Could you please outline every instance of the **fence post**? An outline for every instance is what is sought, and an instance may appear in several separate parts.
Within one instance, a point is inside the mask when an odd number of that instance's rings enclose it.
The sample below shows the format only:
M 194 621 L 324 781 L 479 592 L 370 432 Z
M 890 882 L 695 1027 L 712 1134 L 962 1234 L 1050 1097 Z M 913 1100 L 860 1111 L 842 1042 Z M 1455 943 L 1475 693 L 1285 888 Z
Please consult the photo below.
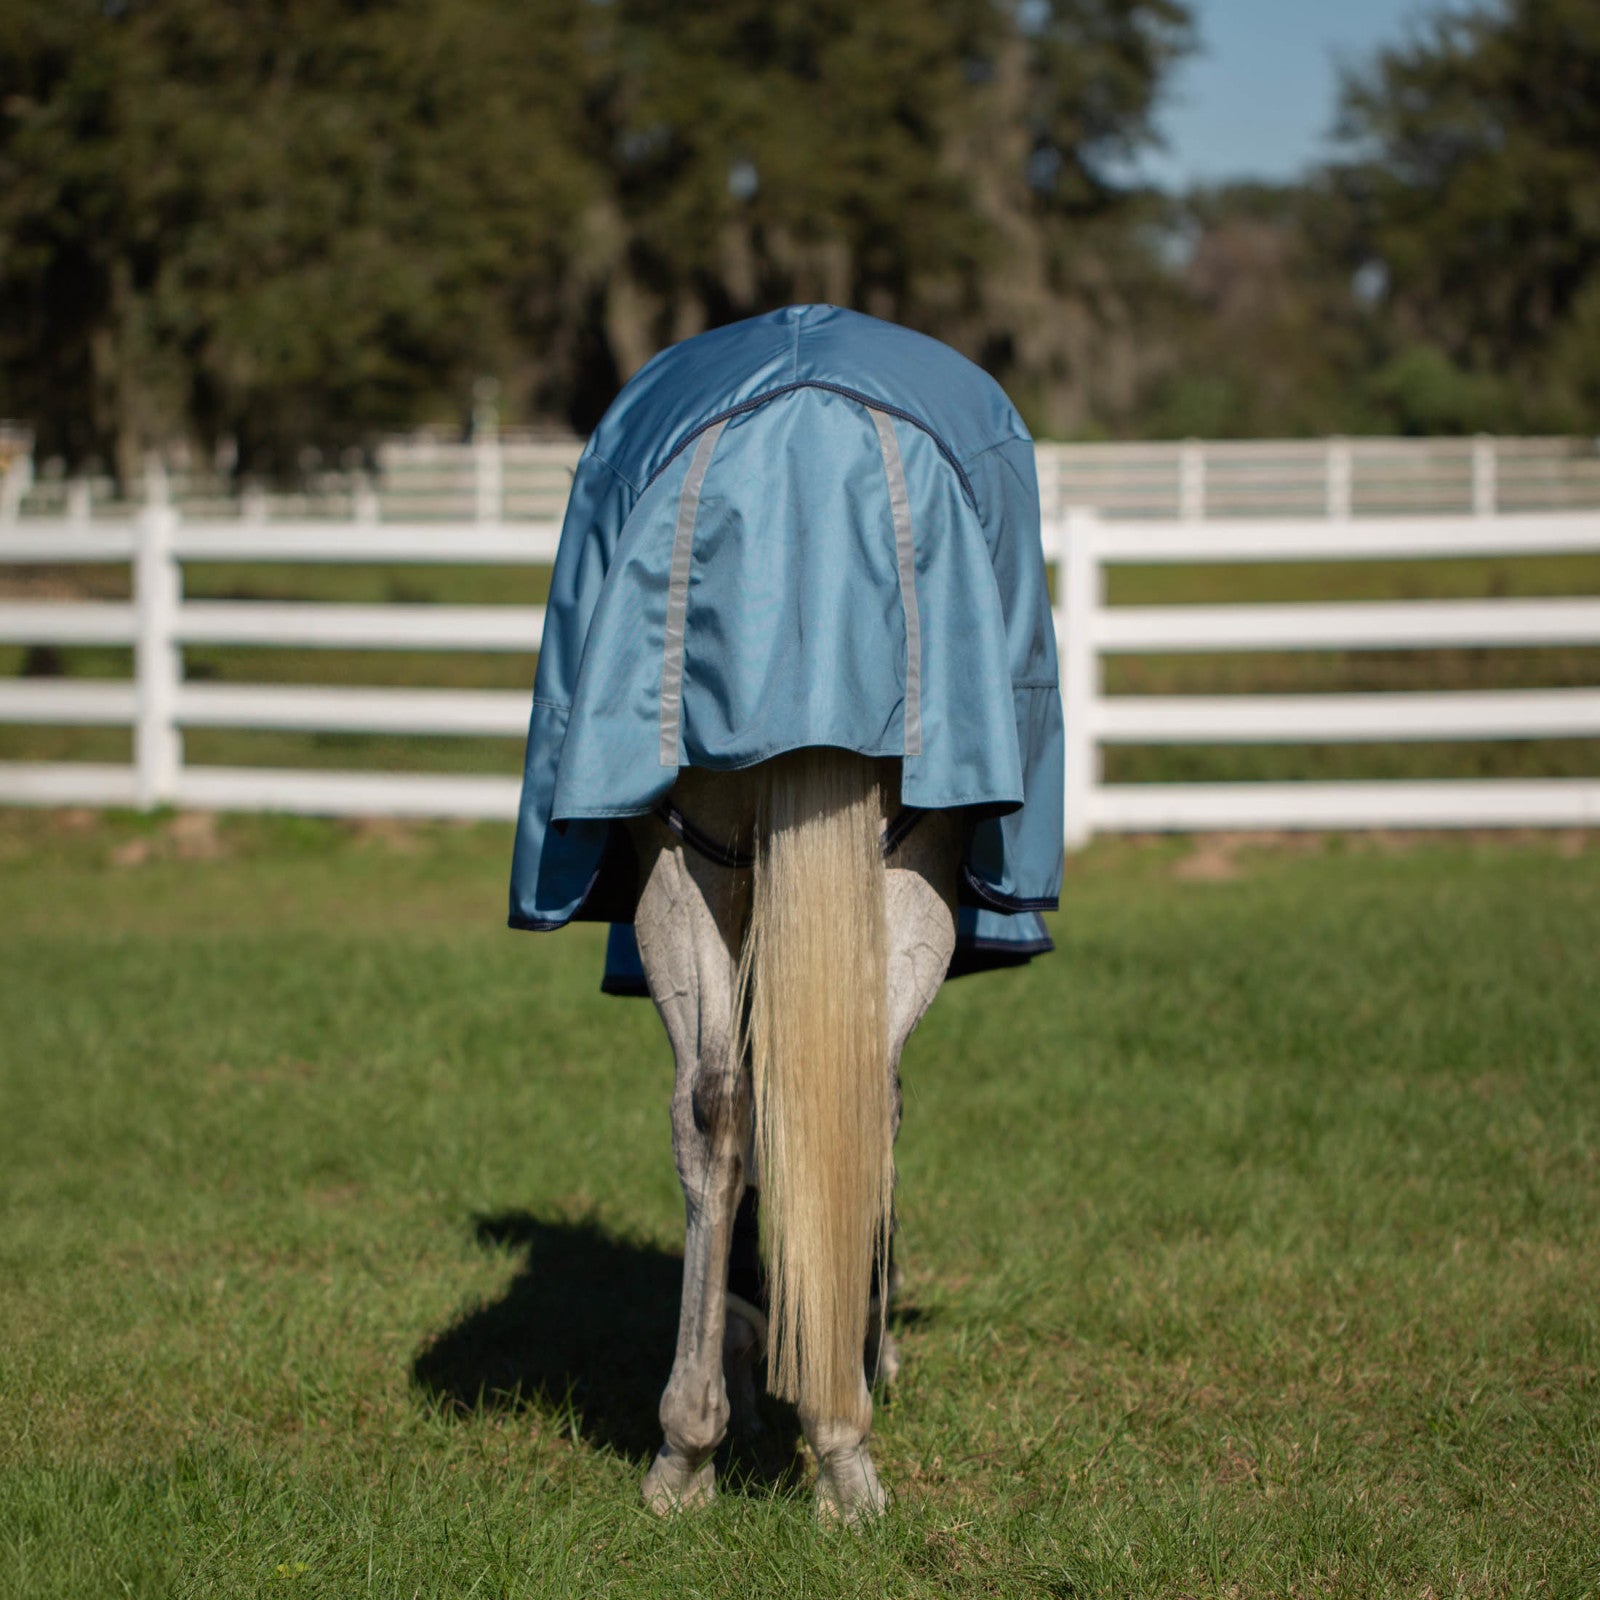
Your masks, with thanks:
M 493 399 L 498 388 L 492 380 L 480 380 L 476 388 L 476 403 L 474 407 L 472 438 L 475 473 L 475 515 L 478 523 L 497 523 L 503 520 L 503 464 L 498 424 L 498 411 Z
M 33 480 L 33 461 L 30 453 L 20 453 L 5 464 L 3 476 L 0 480 L 0 522 L 14 522 L 19 514 L 22 501 L 32 486 Z
M 1350 518 L 1352 505 L 1352 456 L 1349 441 L 1342 437 L 1331 437 L 1326 444 L 1326 514 L 1330 519 L 1341 520 Z
M 1186 521 L 1200 520 L 1206 515 L 1206 462 L 1203 445 L 1198 441 L 1190 439 L 1181 445 L 1179 455 L 1179 517 Z
M 356 523 L 364 525 L 376 524 L 380 518 L 380 506 L 377 492 L 372 476 L 362 469 L 355 475 L 351 504 L 352 518 Z M 479 520 L 483 520 L 480 505 Z
M 1481 434 L 1474 438 L 1472 449 L 1472 511 L 1477 516 L 1493 516 L 1497 508 L 1497 463 L 1494 437 Z
M 1046 523 L 1059 521 L 1063 513 L 1062 496 L 1062 463 L 1060 446 L 1053 443 L 1035 444 L 1035 461 L 1042 516 Z
M 1060 565 L 1061 605 L 1058 644 L 1064 723 L 1064 825 L 1066 849 L 1075 851 L 1088 843 L 1092 833 L 1091 799 L 1100 777 L 1100 755 L 1094 722 L 1100 687 L 1099 655 L 1094 623 L 1103 599 L 1099 517 L 1092 509 L 1074 508 L 1065 511 Z
M 181 571 L 173 549 L 178 515 L 172 506 L 165 473 L 159 461 L 152 459 L 145 475 L 145 503 L 138 518 L 138 541 L 133 574 L 137 628 L 134 665 L 136 682 L 135 777 L 137 805 L 146 810 L 175 801 L 182 758 L 181 736 L 176 723 L 176 703 L 182 671 L 176 628 L 181 592 Z

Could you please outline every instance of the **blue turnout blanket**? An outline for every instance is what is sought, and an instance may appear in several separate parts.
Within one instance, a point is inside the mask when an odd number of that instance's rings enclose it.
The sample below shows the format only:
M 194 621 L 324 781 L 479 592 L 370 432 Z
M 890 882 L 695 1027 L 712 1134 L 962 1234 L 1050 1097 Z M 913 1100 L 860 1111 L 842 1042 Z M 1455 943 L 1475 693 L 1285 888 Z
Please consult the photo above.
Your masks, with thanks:
M 1062 873 L 1062 727 L 1055 645 L 1042 553 L 1032 441 L 1014 408 L 990 377 L 943 344 L 898 326 L 829 306 L 798 306 L 712 331 L 660 353 L 625 386 L 581 453 L 556 559 L 537 673 L 512 871 L 509 920 L 515 928 L 553 930 L 576 918 L 613 922 L 606 988 L 643 992 L 631 925 L 639 884 L 624 819 L 656 810 L 684 767 L 736 770 L 799 747 L 830 746 L 901 760 L 901 806 L 961 810 L 968 818 L 955 972 L 1015 962 L 1052 948 L 1038 912 L 1055 907 Z

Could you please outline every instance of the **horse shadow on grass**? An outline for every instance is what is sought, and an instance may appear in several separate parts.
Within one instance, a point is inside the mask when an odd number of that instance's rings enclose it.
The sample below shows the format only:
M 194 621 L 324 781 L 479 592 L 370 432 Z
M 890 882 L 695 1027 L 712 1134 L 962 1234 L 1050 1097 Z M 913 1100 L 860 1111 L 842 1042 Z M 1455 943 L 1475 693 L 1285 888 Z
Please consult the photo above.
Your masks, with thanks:
M 469 1310 L 424 1347 L 412 1363 L 411 1381 L 426 1401 L 448 1416 L 533 1413 L 561 1419 L 576 1438 L 631 1459 L 643 1471 L 661 1441 L 658 1408 L 675 1345 L 683 1266 L 680 1256 L 612 1233 L 594 1220 L 541 1217 L 519 1210 L 474 1219 L 473 1234 L 481 1245 L 521 1255 L 518 1272 L 498 1299 Z M 800 1479 L 800 1430 L 794 1409 L 763 1394 L 759 1401 L 759 1429 L 744 1434 L 732 1430 L 717 1455 L 720 1484 L 795 1493 Z

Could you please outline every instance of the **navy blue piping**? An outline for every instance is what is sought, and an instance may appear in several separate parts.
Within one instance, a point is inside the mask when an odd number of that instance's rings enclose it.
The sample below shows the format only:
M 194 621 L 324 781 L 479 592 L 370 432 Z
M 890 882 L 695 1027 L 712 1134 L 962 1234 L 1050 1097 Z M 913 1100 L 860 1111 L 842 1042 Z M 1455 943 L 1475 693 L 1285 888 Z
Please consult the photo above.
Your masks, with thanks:
M 754 866 L 754 855 L 721 845 L 694 825 L 681 811 L 664 798 L 652 811 L 682 842 L 713 863 L 730 870 L 746 870 Z
M 583 891 L 576 903 L 574 912 L 564 919 L 531 918 L 525 917 L 513 909 L 508 918 L 508 926 L 515 931 L 557 931 L 569 925 L 593 893 L 600 879 L 606 852 L 602 846 L 600 858 Z
M 914 807 L 905 807 L 894 817 L 886 828 L 882 844 L 882 853 L 885 859 L 891 855 L 927 814 L 925 810 Z
M 667 800 L 663 799 L 653 810 L 654 814 L 683 842 L 714 863 L 730 870 L 747 870 L 754 865 L 754 856 L 719 845 L 695 825 Z M 886 827 L 881 846 L 882 854 L 886 859 L 904 840 L 928 812 L 919 808 L 907 807 L 899 811 Z M 508 926 L 517 931 L 556 931 L 568 925 L 573 919 L 528 918 L 514 912 L 508 918 Z M 577 903 L 580 911 L 598 884 L 601 869 L 597 867 Z
M 753 865 L 753 857 L 719 846 L 691 823 L 664 799 L 653 812 L 684 842 L 715 863 L 731 870 L 746 870 Z M 963 881 L 982 905 L 1006 913 L 1057 911 L 1059 907 L 1059 896 L 1028 898 L 1003 895 L 978 877 L 965 861 L 962 866 Z M 886 859 L 927 813 L 915 808 L 905 808 L 891 820 L 881 844 Z M 556 931 L 572 920 L 528 919 L 513 914 L 508 920 L 509 926 L 520 931 Z M 580 909 L 593 891 L 599 877 L 598 867 L 578 903 Z
M 977 509 L 976 496 L 967 473 L 951 447 L 923 420 L 903 409 L 842 385 L 816 380 L 797 380 L 771 389 L 711 416 L 698 425 L 677 444 L 644 485 L 646 491 L 683 451 L 708 429 L 720 422 L 756 409 L 774 399 L 803 388 L 814 388 L 837 394 L 872 410 L 876 410 L 904 421 L 924 432 L 935 444 L 955 472 L 973 509 Z
M 999 954 L 1034 955 L 1052 953 L 1055 949 L 1053 941 L 1046 935 L 1038 939 L 1025 942 L 976 937 L 958 940 L 957 950 L 962 951 L 976 951 Z
M 516 931 L 533 931 L 538 932 L 557 931 L 570 925 L 572 917 L 560 920 L 526 918 L 516 914 L 508 916 L 508 927 Z M 579 906 L 580 910 L 583 903 L 580 899 Z
M 1006 913 L 1055 911 L 1059 909 L 1059 896 L 1028 898 L 1005 895 L 984 882 L 976 875 L 970 865 L 964 862 L 962 872 L 964 881 L 978 899 L 986 906 Z

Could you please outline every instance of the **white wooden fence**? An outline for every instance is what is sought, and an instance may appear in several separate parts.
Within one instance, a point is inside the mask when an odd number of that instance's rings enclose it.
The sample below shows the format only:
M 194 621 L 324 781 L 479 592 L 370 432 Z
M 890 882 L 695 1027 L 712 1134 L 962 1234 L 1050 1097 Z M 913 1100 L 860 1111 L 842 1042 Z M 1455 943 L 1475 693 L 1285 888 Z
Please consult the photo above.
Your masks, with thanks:
M 188 600 L 182 596 L 183 562 L 401 563 L 547 565 L 555 558 L 557 523 L 385 524 L 365 521 L 272 523 L 246 516 L 226 522 L 187 521 L 173 508 L 158 473 L 136 520 L 98 523 L 84 517 L 16 522 L 0 529 L 0 564 L 131 563 L 133 599 L 123 602 L 40 600 L 0 601 L 0 643 L 132 646 L 134 677 L 124 681 L 0 679 L 0 722 L 132 726 L 134 747 L 131 764 L 0 762 L 0 803 L 297 811 L 310 813 L 501 818 L 515 815 L 518 781 L 500 776 L 331 772 L 197 766 L 182 761 L 182 730 L 193 727 L 378 733 L 522 736 L 527 731 L 532 689 L 518 691 L 212 684 L 184 681 L 181 652 L 187 645 L 220 644 L 311 648 L 534 652 L 543 628 L 544 608 L 528 606 Z
M 1346 695 L 1106 696 L 1099 677 L 1105 655 L 1144 652 L 1600 645 L 1600 597 L 1295 604 L 1108 606 L 1103 574 L 1113 564 L 1368 560 L 1600 551 L 1600 511 L 1487 515 L 1478 515 L 1119 521 L 1076 510 L 1046 521 L 1046 553 L 1060 575 L 1057 617 L 1068 740 L 1065 765 L 1068 845 L 1114 830 L 1600 825 L 1600 782 L 1582 779 L 1410 782 L 1103 784 L 1098 756 L 1107 745 L 1600 737 L 1600 688 Z M 0 679 L 0 722 L 127 726 L 135 737 L 131 764 L 0 762 L 0 803 L 159 806 L 421 816 L 510 817 L 518 784 L 510 777 L 207 767 L 184 763 L 182 732 L 195 727 L 522 736 L 532 692 L 221 684 L 184 681 L 182 650 L 193 645 L 532 652 L 543 628 L 542 607 L 186 600 L 182 592 L 184 562 L 547 564 L 554 558 L 557 523 L 484 520 L 456 524 L 379 522 L 360 504 L 352 521 L 268 522 L 256 511 L 222 521 L 182 517 L 155 475 L 145 508 L 133 519 L 95 520 L 81 500 L 58 518 L 14 518 L 0 525 L 0 564 L 130 563 L 131 601 L 0 600 L 0 643 L 132 646 L 131 680 Z
M 1287 440 L 1128 442 L 1041 445 L 1039 455 L 1042 499 L 1048 509 L 1090 506 L 1109 518 L 1357 517 L 1460 512 L 1479 514 L 1600 507 L 1600 440 L 1585 438 L 1510 438 L 1485 435 L 1472 438 L 1343 438 Z
M 1580 437 L 1514 438 L 1483 435 L 1475 438 L 1354 438 L 1228 441 L 1041 443 L 1037 450 L 1044 513 L 1053 519 L 1072 507 L 1093 507 L 1109 518 L 1287 517 L 1516 512 L 1600 507 L 1600 440 Z M 582 441 L 498 430 L 487 415 L 471 442 L 415 434 L 389 440 L 378 450 L 376 477 L 336 468 L 316 472 L 294 493 L 247 493 L 242 508 L 281 519 L 377 519 L 406 522 L 559 520 Z M 0 460 L 10 465 L 0 489 L 0 514 L 128 517 L 140 508 L 117 500 L 108 478 L 69 480 L 33 466 L 25 433 L 0 425 Z M 191 520 L 232 520 L 242 509 L 222 481 L 191 463 L 172 473 L 171 500 Z
M 1101 688 L 1102 657 L 1118 653 L 1404 649 L 1600 645 L 1600 597 L 1209 605 L 1109 606 L 1105 599 L 1105 569 L 1117 564 L 1327 561 L 1565 554 L 1600 551 L 1600 511 L 1512 515 L 1181 522 L 1107 522 L 1091 512 L 1071 513 L 1055 525 L 1061 602 L 1056 614 L 1067 743 L 1065 767 L 1067 843 L 1075 848 L 1096 832 L 1221 829 L 1523 827 L 1600 825 L 1600 781 L 1584 779 L 1104 784 L 1100 777 L 1100 751 L 1107 744 L 1283 743 L 1600 737 L 1600 687 L 1527 690 L 1199 696 L 1106 695 Z

